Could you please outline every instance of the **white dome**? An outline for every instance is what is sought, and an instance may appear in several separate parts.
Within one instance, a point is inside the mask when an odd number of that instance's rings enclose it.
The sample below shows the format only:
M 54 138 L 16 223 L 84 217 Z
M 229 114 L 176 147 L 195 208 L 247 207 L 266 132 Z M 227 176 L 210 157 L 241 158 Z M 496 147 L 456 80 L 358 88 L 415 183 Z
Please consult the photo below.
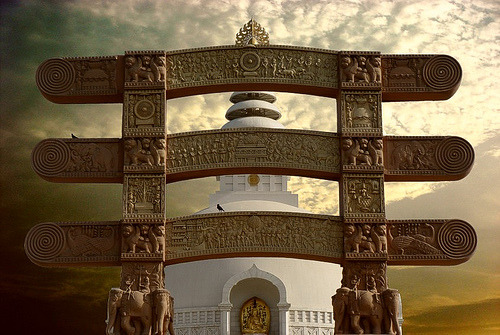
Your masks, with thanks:
M 254 127 L 257 128 L 278 128 L 283 129 L 285 128 L 282 124 L 275 120 L 266 117 L 256 116 L 248 116 L 250 117 L 239 118 L 232 120 L 221 127 L 221 129 L 240 128 Z

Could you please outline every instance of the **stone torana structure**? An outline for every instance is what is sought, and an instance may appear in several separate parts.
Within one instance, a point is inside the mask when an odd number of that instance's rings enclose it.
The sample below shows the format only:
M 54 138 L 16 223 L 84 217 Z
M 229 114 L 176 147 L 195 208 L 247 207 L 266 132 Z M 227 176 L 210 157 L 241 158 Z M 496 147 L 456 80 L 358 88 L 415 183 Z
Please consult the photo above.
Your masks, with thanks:
M 109 222 L 52 222 L 38 224 L 29 231 L 25 241 L 26 254 L 39 266 L 122 266 L 121 282 L 109 292 L 107 334 L 143 335 L 173 333 L 173 299 L 164 287 L 164 267 L 171 264 L 217 258 L 252 256 L 278 256 L 337 263 L 343 267 L 343 279 L 332 300 L 336 334 L 402 334 L 398 319 L 399 292 L 389 287 L 386 271 L 388 265 L 453 265 L 467 261 L 476 249 L 477 237 L 471 225 L 459 219 L 386 220 L 383 183 L 394 181 L 441 181 L 458 180 L 466 176 L 472 167 L 474 158 L 473 148 L 466 140 L 453 136 L 415 137 L 383 136 L 382 102 L 401 101 L 444 100 L 451 97 L 459 87 L 462 75 L 459 63 L 448 55 L 392 55 L 369 51 L 336 51 L 299 47 L 270 45 L 268 33 L 252 19 L 237 33 L 235 45 L 173 51 L 127 51 L 124 55 L 49 59 L 39 66 L 36 79 L 39 90 L 50 101 L 58 103 L 123 103 L 123 131 L 121 139 L 46 139 L 37 145 L 32 154 L 33 169 L 44 179 L 55 182 L 123 183 L 122 218 Z M 288 212 L 224 212 L 166 219 L 165 191 L 169 183 L 194 178 L 231 174 L 264 174 L 304 176 L 338 181 L 340 186 L 340 216 Z M 283 91 L 329 97 L 337 101 L 337 133 L 297 130 L 257 128 L 235 128 L 166 135 L 167 110 L 165 100 L 190 95 L 229 91 L 264 91 Z M 242 334 L 259 334 L 269 332 L 265 302 L 256 299 L 246 302 L 241 321 Z M 272 115 L 273 111 L 262 107 L 261 115 Z M 280 328 L 280 334 L 288 334 L 288 329 Z M 338 283 L 332 283 L 333 294 Z

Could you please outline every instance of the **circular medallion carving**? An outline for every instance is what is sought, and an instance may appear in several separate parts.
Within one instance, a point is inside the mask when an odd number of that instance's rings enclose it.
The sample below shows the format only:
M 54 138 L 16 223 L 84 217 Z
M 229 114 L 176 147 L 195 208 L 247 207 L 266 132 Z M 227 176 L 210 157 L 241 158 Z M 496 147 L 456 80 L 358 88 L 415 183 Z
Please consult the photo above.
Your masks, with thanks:
M 65 236 L 63 230 L 57 225 L 53 223 L 43 223 L 35 226 L 27 234 L 24 247 L 27 254 L 30 258 L 36 261 L 48 261 L 53 259 L 59 255 L 65 246 Z
M 472 166 L 474 159 L 474 151 L 471 145 L 464 139 L 457 137 L 450 137 L 440 142 L 436 149 L 436 160 L 439 167 L 448 173 L 455 174 L 466 172 Z
M 53 95 L 61 94 L 69 90 L 75 82 L 76 75 L 75 70 L 71 64 L 71 63 L 63 59 L 49 59 L 41 64 L 38 68 L 36 74 L 36 81 L 37 85 L 42 92 Z
M 252 174 L 248 176 L 248 183 L 252 186 L 256 186 L 260 182 L 260 178 L 259 176 L 255 174 Z
M 155 111 L 155 107 L 154 105 L 151 101 L 147 100 L 141 100 L 135 105 L 134 109 L 134 113 L 136 117 L 143 120 L 152 118 L 154 115 Z
M 44 140 L 37 145 L 33 151 L 32 156 L 32 164 L 33 168 L 38 174 L 47 176 L 56 175 L 64 171 L 67 167 L 70 160 L 70 150 L 67 144 L 62 141 L 56 140 Z
M 431 58 L 423 67 L 423 78 L 427 85 L 436 90 L 446 90 L 451 89 L 457 85 L 461 81 L 462 71 L 459 63 L 452 57 L 443 55 L 439 55 Z
M 477 245 L 477 236 L 472 226 L 465 221 L 457 220 L 452 220 L 445 223 L 438 232 L 438 237 L 437 241 L 439 246 L 448 257 L 456 259 L 466 257 L 472 255 Z
M 254 71 L 258 69 L 260 65 L 261 62 L 260 57 L 256 52 L 250 51 L 243 54 L 240 59 L 240 63 L 243 69 L 247 71 Z

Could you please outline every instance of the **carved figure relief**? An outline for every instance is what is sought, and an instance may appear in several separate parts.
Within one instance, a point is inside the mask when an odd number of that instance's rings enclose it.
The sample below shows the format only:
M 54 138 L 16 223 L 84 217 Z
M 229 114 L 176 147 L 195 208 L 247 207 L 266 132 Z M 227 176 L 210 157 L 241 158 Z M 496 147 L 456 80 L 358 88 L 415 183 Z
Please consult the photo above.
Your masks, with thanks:
M 128 55 L 125 59 L 125 80 L 129 82 L 150 82 L 164 80 L 166 71 L 165 68 L 165 57 L 158 55 Z
M 377 224 L 373 225 L 366 223 L 361 224 L 347 223 L 344 227 L 344 246 L 345 252 L 350 253 L 350 252 L 358 254 L 361 253 L 387 253 L 387 247 L 386 224 Z
M 165 177 L 148 177 L 150 176 L 139 177 L 136 175 L 128 175 L 125 179 L 126 185 L 124 199 L 126 199 L 124 205 L 125 212 L 129 217 L 159 214 L 164 214 L 165 184 Z
M 67 178 L 82 176 L 90 176 L 98 178 L 114 177 L 121 173 L 119 164 L 122 162 L 118 154 L 120 149 L 116 140 L 99 140 L 71 139 L 62 139 L 52 140 L 41 141 L 34 150 L 32 156 L 33 167 L 38 174 L 49 177 L 63 176 Z
M 239 165 L 247 165 L 251 162 L 264 166 L 304 167 L 309 166 L 314 169 L 330 171 L 337 171 L 339 163 L 338 144 L 337 137 L 319 136 L 298 136 L 289 131 L 285 132 L 273 131 L 254 131 L 250 132 L 232 132 L 212 134 L 203 133 L 195 136 L 195 134 L 172 136 L 168 137 L 169 142 L 167 158 L 167 170 L 171 173 L 179 171 L 193 170 L 208 166 Z
M 105 144 L 89 143 L 69 143 L 70 151 L 70 162 L 67 168 L 67 171 L 90 172 L 103 172 L 116 170 L 114 159 L 117 156 Z
M 335 322 L 334 334 L 401 334 L 397 318 L 398 318 L 399 291 L 392 289 L 386 289 L 380 293 L 374 290 L 366 290 L 358 289 L 358 280 L 356 277 L 349 287 L 340 287 L 332 298 L 332 302 Z
M 122 252 L 125 253 L 152 253 L 156 254 L 165 252 L 165 228 L 163 224 L 131 224 L 127 223 L 122 226 L 123 245 Z
M 297 217 L 290 217 L 279 215 L 247 215 L 207 217 L 180 221 L 167 224 L 172 230 L 171 234 L 172 238 L 171 244 L 167 246 L 167 258 L 179 258 L 185 255 L 237 251 L 262 251 L 269 249 L 301 253 L 306 252 L 317 254 L 327 254 L 335 256 L 342 253 L 342 225 L 338 222 L 322 218 Z
M 342 143 L 343 159 L 344 165 L 359 166 L 383 166 L 383 139 L 353 138 L 343 138 Z
M 380 106 L 381 97 L 377 94 L 368 94 L 360 92 L 354 92 L 356 93 L 343 94 L 341 103 L 342 115 L 341 121 L 342 123 L 342 128 L 362 128 L 364 131 L 371 127 L 375 131 L 380 129 L 382 125 L 381 121 Z
M 392 165 L 395 170 L 430 170 L 437 169 L 435 154 L 437 144 L 437 141 L 402 141 L 398 143 L 393 143 L 394 146 L 391 153 Z
M 163 273 L 164 265 L 160 262 L 143 262 L 123 262 L 120 289 L 127 292 L 134 291 L 141 291 L 145 293 L 150 293 L 164 288 L 164 271 Z
M 347 209 L 346 214 L 363 214 L 367 215 L 368 214 L 383 213 L 383 191 L 381 187 L 381 180 L 378 178 L 368 178 L 347 178 L 344 180 L 346 208 Z
M 120 329 L 129 335 L 138 334 L 144 335 L 159 334 L 166 334 L 166 330 L 170 331 L 170 335 L 174 335 L 173 328 L 173 299 L 168 291 L 164 289 L 163 272 L 163 265 L 160 263 L 135 263 L 129 262 L 122 265 L 122 280 L 121 287 L 111 289 L 108 302 L 108 314 L 106 330 L 107 334 L 121 334 Z
M 336 87 L 337 67 L 337 55 L 321 52 L 313 49 L 300 51 L 289 48 L 265 47 L 260 46 L 252 51 L 238 48 L 222 50 L 203 51 L 203 50 L 180 54 L 167 54 L 167 89 L 174 89 L 181 86 L 201 84 L 205 85 L 214 80 L 229 82 L 235 82 L 246 77 L 259 78 L 267 78 L 285 82 L 312 82 L 329 87 Z
M 267 304 L 263 300 L 256 297 L 253 297 L 245 302 L 242 306 L 240 316 L 241 334 L 268 334 L 270 327 L 271 315 L 270 310 Z
M 136 166 L 151 167 L 155 166 L 157 167 L 165 165 L 165 159 L 166 155 L 165 150 L 166 146 L 166 142 L 165 138 L 129 138 L 124 141 L 125 161 L 125 165 Z
M 374 83 L 381 84 L 381 58 L 377 55 L 349 55 L 343 54 L 340 61 L 341 77 L 341 82 L 354 83 Z

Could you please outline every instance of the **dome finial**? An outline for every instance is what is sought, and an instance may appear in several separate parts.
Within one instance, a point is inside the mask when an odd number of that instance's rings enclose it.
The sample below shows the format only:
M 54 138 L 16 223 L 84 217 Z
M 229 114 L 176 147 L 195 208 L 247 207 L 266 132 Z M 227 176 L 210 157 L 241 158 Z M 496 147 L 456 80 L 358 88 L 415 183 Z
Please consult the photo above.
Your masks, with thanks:
M 256 45 L 269 45 L 269 35 L 262 26 L 258 23 L 252 18 L 251 20 L 244 25 L 236 35 L 236 39 L 235 44 L 239 46 Z

